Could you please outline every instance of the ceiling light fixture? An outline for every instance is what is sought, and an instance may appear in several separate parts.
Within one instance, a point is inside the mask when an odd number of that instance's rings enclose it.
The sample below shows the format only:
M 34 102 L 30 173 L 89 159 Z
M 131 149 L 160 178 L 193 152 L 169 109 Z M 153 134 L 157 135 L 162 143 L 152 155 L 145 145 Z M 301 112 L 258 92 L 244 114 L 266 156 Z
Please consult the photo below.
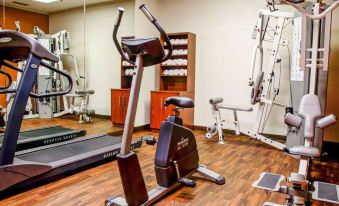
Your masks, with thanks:
M 33 0 L 35 1 L 45 3 L 53 3 L 54 2 L 61 1 L 63 0 Z

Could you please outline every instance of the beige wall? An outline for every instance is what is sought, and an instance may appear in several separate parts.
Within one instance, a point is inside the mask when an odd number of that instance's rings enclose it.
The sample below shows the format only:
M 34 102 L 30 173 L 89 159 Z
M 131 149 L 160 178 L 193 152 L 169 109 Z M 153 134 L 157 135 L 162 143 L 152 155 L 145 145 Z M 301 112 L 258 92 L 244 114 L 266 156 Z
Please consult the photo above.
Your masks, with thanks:
M 249 106 L 250 88 L 247 86 L 251 55 L 255 41 L 251 38 L 253 27 L 256 23 L 258 10 L 267 8 L 264 0 L 240 1 L 218 0 L 137 0 L 123 3 L 95 7 L 87 9 L 86 40 L 86 62 L 89 87 L 96 90 L 96 95 L 91 100 L 91 104 L 99 114 L 110 115 L 110 99 L 109 89 L 113 87 L 118 88 L 120 84 L 120 58 L 114 47 L 111 38 L 111 34 L 117 6 L 124 6 L 126 11 L 120 32 L 121 36 L 134 34 L 138 37 L 158 35 L 158 33 L 139 10 L 137 6 L 146 2 L 156 15 L 167 32 L 192 32 L 197 34 L 196 93 L 195 125 L 206 126 L 213 122 L 210 111 L 209 98 L 215 96 L 222 96 L 226 104 Z M 52 15 L 50 19 L 50 28 L 52 32 L 63 28 L 69 30 L 72 36 L 72 47 L 78 55 L 81 68 L 81 44 L 82 40 L 81 10 Z M 154 67 L 145 69 L 137 115 L 136 126 L 149 124 L 150 90 L 158 88 L 157 75 Z M 287 129 L 282 122 L 283 109 L 275 107 L 264 132 L 284 135 Z M 331 67 L 338 67 L 337 55 L 339 50 L 339 37 L 338 10 L 334 15 L 332 39 L 332 51 Z M 278 101 L 285 104 L 289 103 L 288 62 L 284 61 L 282 65 L 283 72 L 281 90 Z M 254 124 L 255 112 L 240 114 L 241 127 L 249 128 Z M 334 102 L 339 102 L 335 87 L 329 89 L 329 98 Z M 287 48 L 282 48 L 280 55 L 286 60 L 288 56 Z M 291 31 L 288 27 L 283 37 L 290 39 Z M 328 110 L 336 112 L 336 106 L 328 106 Z M 279 9 L 293 11 L 290 7 L 280 7 Z M 332 75 L 329 80 L 335 84 L 334 76 Z M 231 113 L 224 113 L 228 116 L 227 120 L 231 119 Z M 338 129 L 331 132 L 332 137 Z
M 188 31 L 197 34 L 196 68 L 195 125 L 207 126 L 213 122 L 210 105 L 208 99 L 215 96 L 223 96 L 225 104 L 251 106 L 249 102 L 250 98 L 250 89 L 248 86 L 249 70 L 251 65 L 251 57 L 253 48 L 255 41 L 251 37 L 255 23 L 256 25 L 258 9 L 265 9 L 265 1 L 261 0 L 243 1 L 217 0 L 210 1 L 206 0 L 162 0 L 161 22 L 168 32 Z M 277 134 L 286 134 L 286 129 L 281 119 L 284 113 L 284 109 L 275 107 L 267 125 L 265 132 Z M 282 78 L 281 93 L 277 101 L 287 104 L 289 100 L 288 96 L 289 92 L 288 77 L 288 61 L 283 61 L 282 68 L 283 73 Z M 254 124 L 255 112 L 250 113 L 241 113 L 239 115 L 242 128 L 250 128 Z M 282 48 L 280 53 L 283 59 L 287 59 L 288 52 L 287 48 Z M 232 117 L 230 112 L 224 112 L 224 116 L 229 121 Z M 287 29 L 284 38 L 291 38 L 291 31 Z

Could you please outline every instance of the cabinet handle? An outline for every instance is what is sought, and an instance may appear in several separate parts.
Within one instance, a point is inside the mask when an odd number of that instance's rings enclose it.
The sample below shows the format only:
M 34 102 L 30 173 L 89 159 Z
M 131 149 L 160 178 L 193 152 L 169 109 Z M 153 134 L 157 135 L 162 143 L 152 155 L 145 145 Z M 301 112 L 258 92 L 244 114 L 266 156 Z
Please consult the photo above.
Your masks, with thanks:
M 119 106 L 121 106 L 121 96 L 119 96 Z
M 122 104 L 124 107 L 125 103 L 125 98 L 126 97 L 122 96 Z
M 160 102 L 161 106 L 161 109 L 163 109 L 163 99 L 161 99 L 161 104 Z

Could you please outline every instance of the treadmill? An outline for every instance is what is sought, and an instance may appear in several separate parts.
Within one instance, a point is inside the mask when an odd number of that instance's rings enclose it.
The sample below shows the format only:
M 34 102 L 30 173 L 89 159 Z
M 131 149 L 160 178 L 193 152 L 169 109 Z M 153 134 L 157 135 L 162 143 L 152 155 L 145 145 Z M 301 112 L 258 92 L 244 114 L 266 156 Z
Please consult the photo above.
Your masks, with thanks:
M 10 191 L 16 192 L 20 189 L 33 186 L 44 181 L 48 181 L 52 180 L 56 177 L 74 172 L 89 166 L 113 159 L 120 152 L 121 142 L 121 137 L 116 137 L 105 135 L 100 135 L 82 138 L 31 149 L 16 152 L 16 148 L 18 143 L 19 133 L 27 101 L 29 96 L 40 98 L 55 96 L 64 95 L 70 92 L 72 88 L 72 78 L 65 72 L 57 69 L 46 62 L 58 63 L 58 58 L 47 50 L 37 41 L 33 38 L 21 32 L 9 30 L 0 30 L 0 64 L 22 73 L 22 77 L 17 89 L 0 90 L 0 93 L 16 93 L 9 116 L 0 154 L 0 194 L 5 194 Z M 34 85 L 39 66 L 42 66 L 65 77 L 69 81 L 68 88 L 62 91 L 38 94 L 30 92 Z M 26 59 L 27 63 L 24 70 L 18 69 L 7 62 L 16 62 Z M 142 141 L 134 141 L 131 146 L 132 149 L 141 147 Z
M 77 130 L 64 127 L 60 126 L 46 126 L 48 127 L 43 127 L 35 128 L 27 130 L 20 132 L 17 144 L 17 151 L 38 147 L 65 141 L 69 140 L 86 135 L 86 131 L 84 130 Z M 4 137 L 4 135 L 0 135 L 0 149 L 1 151 L 2 144 Z
M 49 126 L 47 127 L 41 127 L 27 130 L 20 132 L 19 137 L 17 144 L 17 151 L 23 150 L 46 145 L 65 141 L 70 140 L 77 137 L 86 136 L 86 130 L 78 130 L 67 128 L 60 126 Z M 13 82 L 10 74 L 4 70 L 0 70 L 0 75 L 2 75 L 8 79 L 6 86 L 0 86 L 0 90 L 5 90 L 11 87 Z M 0 127 L 4 127 L 5 123 L 3 118 L 0 113 Z M 0 151 L 4 137 L 3 133 L 0 137 Z M 1 105 L 0 108 L 1 111 Z

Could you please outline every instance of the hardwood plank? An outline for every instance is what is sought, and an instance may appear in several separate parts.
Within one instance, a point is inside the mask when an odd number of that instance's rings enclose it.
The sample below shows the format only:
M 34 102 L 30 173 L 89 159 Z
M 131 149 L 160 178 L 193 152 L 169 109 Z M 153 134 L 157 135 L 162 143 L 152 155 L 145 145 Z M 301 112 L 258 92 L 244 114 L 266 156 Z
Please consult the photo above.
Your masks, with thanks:
M 252 188 L 251 185 L 258 177 L 261 172 L 267 171 L 289 175 L 290 172 L 297 171 L 298 161 L 292 157 L 282 152 L 272 148 L 262 143 L 244 136 L 236 137 L 232 135 L 225 135 L 225 145 L 217 145 L 217 139 L 208 140 L 204 139 L 205 131 L 195 131 L 197 139 L 201 163 L 206 165 L 211 169 L 225 176 L 227 184 L 220 186 L 201 179 L 197 174 L 194 178 L 197 182 L 197 187 L 193 188 L 183 188 L 168 196 L 156 205 L 170 206 L 187 205 L 220 205 L 241 206 L 262 205 L 263 202 L 268 201 L 279 203 L 284 203 L 285 195 L 270 193 L 266 193 L 262 190 Z M 111 195 L 123 195 L 121 183 L 118 168 L 116 160 L 96 167 L 30 190 L 0 201 L 0 205 L 7 206 L 31 205 L 42 206 L 72 206 L 76 205 L 97 206 L 103 206 L 105 199 Z M 72 119 L 64 118 L 56 118 L 52 120 L 25 120 L 22 128 L 29 128 L 50 125 L 58 125 L 76 128 L 81 128 L 86 129 L 89 135 L 97 133 L 108 133 L 121 128 L 113 128 L 110 121 L 106 119 L 99 119 L 95 118 L 93 124 L 78 124 L 76 118 Z M 145 145 L 137 151 L 148 190 L 156 185 L 156 181 L 153 166 L 155 150 L 155 146 Z M 338 161 L 316 163 L 312 175 L 316 179 L 324 180 L 339 184 L 339 178 L 338 171 L 339 166 Z M 139 138 L 144 135 L 153 135 L 157 137 L 157 133 L 146 131 L 136 132 L 133 138 Z M 332 204 L 326 204 L 318 202 L 314 205 L 328 206 Z

